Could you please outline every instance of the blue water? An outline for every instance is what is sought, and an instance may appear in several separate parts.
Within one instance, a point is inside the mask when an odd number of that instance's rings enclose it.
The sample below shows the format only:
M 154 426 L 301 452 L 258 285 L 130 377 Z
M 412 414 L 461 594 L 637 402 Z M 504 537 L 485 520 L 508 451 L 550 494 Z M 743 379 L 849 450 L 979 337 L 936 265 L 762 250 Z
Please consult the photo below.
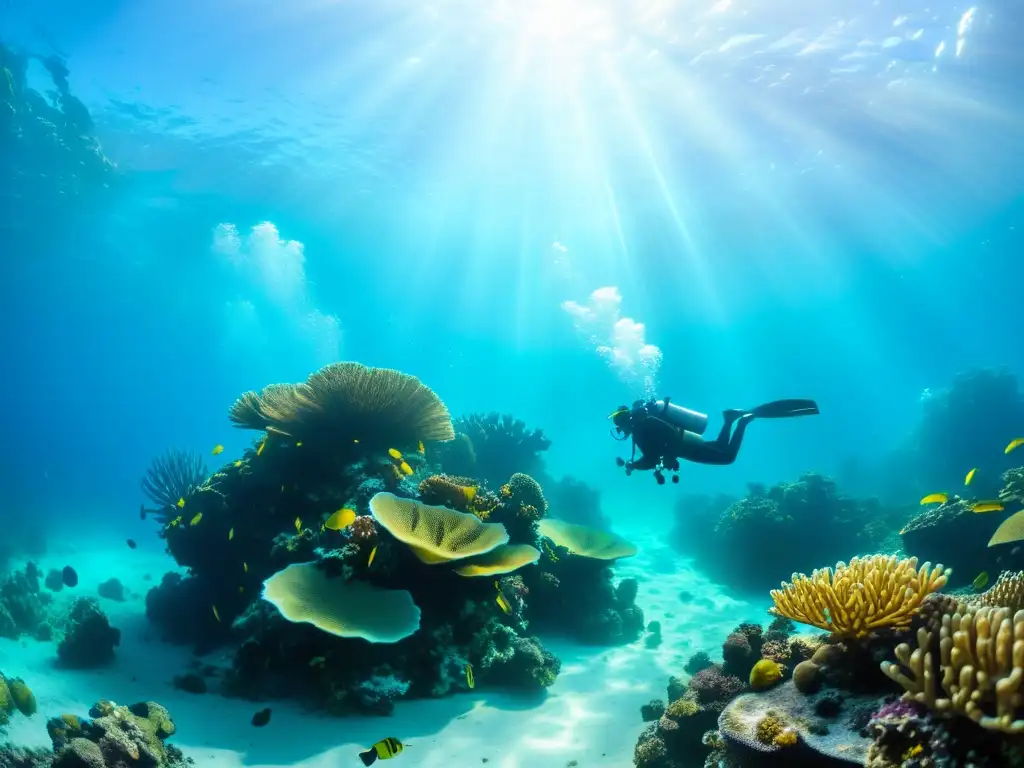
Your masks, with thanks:
M 439 393 L 454 414 L 495 410 L 512 413 L 553 440 L 545 459 L 552 475 L 570 474 L 601 489 L 606 513 L 642 527 L 663 526 L 680 492 L 741 492 L 748 481 L 775 483 L 811 469 L 836 474 L 852 460 L 882 465 L 919 420 L 921 391 L 946 387 L 955 373 L 979 364 L 1024 371 L 1020 317 L 1024 120 L 1019 8 L 1013 3 L 836 2 L 526 1 L 343 2 L 3 0 L 0 38 L 22 51 L 66 58 L 72 92 L 89 107 L 103 151 L 119 168 L 110 188 L 33 218 L 5 219 L 0 286 L 4 460 L 0 466 L 4 519 L 42 518 L 54 533 L 138 526 L 139 479 L 151 459 L 172 444 L 206 453 L 219 442 L 238 455 L 253 437 L 229 426 L 226 410 L 241 392 L 276 381 L 300 381 L 316 367 L 340 359 L 407 370 Z M 815 397 L 821 417 L 752 425 L 738 462 L 730 467 L 685 466 L 678 488 L 616 470 L 606 414 L 646 392 L 713 414 L 782 397 Z M 37 88 L 52 88 L 40 67 L 32 67 Z

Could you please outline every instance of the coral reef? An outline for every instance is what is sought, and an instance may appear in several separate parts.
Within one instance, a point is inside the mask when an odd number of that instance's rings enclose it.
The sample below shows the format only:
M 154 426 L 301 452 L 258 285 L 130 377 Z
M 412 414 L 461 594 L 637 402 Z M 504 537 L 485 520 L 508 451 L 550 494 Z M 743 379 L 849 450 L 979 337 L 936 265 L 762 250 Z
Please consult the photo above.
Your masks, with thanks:
M 842 494 L 832 479 L 810 472 L 794 483 L 779 484 L 770 488 L 751 484 L 747 497 L 729 504 L 725 497 L 685 497 L 676 504 L 676 524 L 669 539 L 677 551 L 694 559 L 699 568 L 718 581 L 738 590 L 760 591 L 776 584 L 795 570 L 810 570 L 820 559 L 831 560 L 845 559 L 859 552 L 875 550 L 903 518 L 903 511 L 884 508 L 877 499 L 857 500 Z
M 571 554 L 539 536 L 538 527 L 549 506 L 541 485 L 514 461 L 500 478 L 457 474 L 445 465 L 445 446 L 457 442 L 442 401 L 413 376 L 344 362 L 315 372 L 302 384 L 273 385 L 238 398 L 229 415 L 237 426 L 265 431 L 241 457 L 228 461 L 176 503 L 160 532 L 170 552 L 189 575 L 168 574 L 147 596 L 147 615 L 170 641 L 194 643 L 200 652 L 230 643 L 233 664 L 220 682 L 229 694 L 255 698 L 292 697 L 326 712 L 385 714 L 402 698 L 441 696 L 476 685 L 543 690 L 555 680 L 560 664 L 531 633 L 536 627 L 583 636 L 597 642 L 628 642 L 644 632 L 643 613 L 635 606 L 636 582 L 614 583 L 607 561 Z M 537 450 L 539 436 L 517 436 L 515 426 L 510 434 L 527 453 Z
M 91 721 L 68 713 L 47 721 L 47 730 L 53 745 L 53 768 L 127 768 L 134 766 L 153 768 L 184 768 L 194 763 L 166 741 L 175 731 L 175 726 L 166 709 L 153 702 L 142 702 L 126 707 L 102 700 L 90 708 Z
M 6 179 L 18 179 L 17 184 L 7 184 L 0 192 L 0 203 L 5 213 L 5 221 L 11 227 L 27 226 L 29 222 L 47 221 L 54 222 L 69 215 L 73 206 L 95 203 L 116 178 L 115 167 L 104 155 L 94 134 L 94 126 L 87 108 L 70 90 L 69 71 L 64 61 L 56 55 L 44 57 L 15 52 L 12 48 L 0 43 L 0 161 L 0 175 Z M 50 77 L 52 88 L 42 93 L 30 87 L 29 66 L 35 58 Z M 40 232 L 40 227 L 32 226 L 33 233 Z
M 63 639 L 58 643 L 57 654 L 59 663 L 64 667 L 80 669 L 100 667 L 114 660 L 114 649 L 120 642 L 120 631 L 110 626 L 108 619 L 96 599 L 89 597 L 75 598 L 70 607 Z
M 48 633 L 46 607 L 52 598 L 49 594 L 40 591 L 40 574 L 37 566 L 30 561 L 23 570 L 9 573 L 0 583 L 0 636 L 15 639 L 24 634 L 43 639 Z
M 16 712 L 26 717 L 30 717 L 36 713 L 37 707 L 35 696 L 28 685 L 21 678 L 8 678 L 0 672 L 0 727 L 7 725 L 11 716 Z
M 602 510 L 600 491 L 570 476 L 564 476 L 559 480 L 550 482 L 542 481 L 549 504 L 549 514 L 556 519 L 597 529 L 607 529 L 611 527 L 611 521 Z
M 436 459 L 446 474 L 479 478 L 494 487 L 499 486 L 515 473 L 519 472 L 535 476 L 544 468 L 540 454 L 550 447 L 550 441 L 544 437 L 541 430 L 528 430 L 524 422 L 510 415 L 495 413 L 473 414 L 456 419 L 454 423 L 455 433 L 461 437 L 450 444 L 445 444 L 436 448 Z

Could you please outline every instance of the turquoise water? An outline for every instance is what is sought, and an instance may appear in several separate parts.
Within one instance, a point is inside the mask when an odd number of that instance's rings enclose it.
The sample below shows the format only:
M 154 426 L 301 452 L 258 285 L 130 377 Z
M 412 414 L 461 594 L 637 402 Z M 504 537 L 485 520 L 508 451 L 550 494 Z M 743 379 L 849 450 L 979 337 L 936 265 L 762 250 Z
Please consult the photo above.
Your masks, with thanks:
M 28 131 L 21 106 L 3 117 L 1 392 L 6 403 L 2 514 L 13 568 L 34 557 L 45 571 L 77 562 L 85 592 L 116 575 L 136 597 L 109 609 L 126 640 L 119 654 L 146 659 L 142 637 L 161 645 L 144 620 L 144 595 L 164 572 L 177 567 L 151 519 L 139 519 L 140 484 L 150 462 L 172 445 L 202 455 L 209 470 L 248 454 L 256 436 L 226 418 L 234 399 L 275 382 L 300 382 L 321 366 L 343 360 L 399 369 L 434 390 L 454 417 L 497 410 L 544 431 L 543 473 L 552 483 L 568 475 L 600 492 L 600 508 L 614 530 L 641 546 L 635 560 L 622 560 L 615 577 L 641 580 L 638 605 L 665 625 L 666 645 L 592 651 L 569 644 L 553 704 L 515 705 L 516 723 L 531 723 L 537 733 L 482 722 L 463 732 L 447 699 L 395 714 L 435 746 L 422 758 L 413 747 L 397 758 L 415 767 L 467 749 L 468 737 L 497 750 L 489 760 L 499 766 L 627 765 L 641 724 L 637 706 L 661 695 L 666 680 L 695 649 L 714 652 L 732 625 L 764 616 L 766 592 L 715 584 L 668 533 L 689 494 L 746 495 L 748 483 L 793 482 L 808 470 L 836 477 L 842 489 L 896 508 L 959 482 L 982 459 L 948 464 L 921 448 L 931 395 L 976 365 L 1022 370 L 1018 294 L 1024 121 L 1020 112 L 1019 12 L 1013 5 L 648 0 L 6 2 L 0 7 L 0 34 L 21 99 L 32 90 L 59 109 Z M 722 412 L 783 398 L 814 398 L 822 414 L 811 418 L 754 423 L 730 467 L 683 463 L 678 485 L 619 470 L 607 414 L 640 398 L 668 397 L 708 415 L 713 438 Z M 296 709 L 294 726 L 308 729 L 310 749 L 279 749 L 288 727 L 256 731 L 246 722 L 256 704 L 233 702 L 241 736 L 196 735 L 214 703 L 184 698 L 167 683 L 185 661 L 153 663 L 166 670 L 138 695 L 165 701 L 179 723 L 179 744 L 211 750 L 220 765 L 350 765 L 353 751 L 334 744 L 332 726 Z M 120 662 L 111 694 L 101 681 L 45 672 L 46 646 L 25 651 L 25 672 L 40 677 L 40 712 L 128 697 L 138 670 Z M 537 720 L 602 709 L 587 692 L 631 690 L 632 699 L 602 715 L 622 728 L 599 749 L 586 746 L 595 731 L 546 733 Z M 1016 433 L 994 407 L 935 439 L 991 446 L 993 470 L 977 482 L 995 492 L 1001 449 Z M 366 742 L 394 731 L 393 723 L 345 725 L 337 743 Z M 16 726 L 29 744 L 48 744 L 41 722 Z M 4 648 L 0 670 L 17 674 L 18 647 Z M 678 608 L 680 590 L 706 596 L 707 605 Z M 43 64 L 67 65 L 67 90 Z

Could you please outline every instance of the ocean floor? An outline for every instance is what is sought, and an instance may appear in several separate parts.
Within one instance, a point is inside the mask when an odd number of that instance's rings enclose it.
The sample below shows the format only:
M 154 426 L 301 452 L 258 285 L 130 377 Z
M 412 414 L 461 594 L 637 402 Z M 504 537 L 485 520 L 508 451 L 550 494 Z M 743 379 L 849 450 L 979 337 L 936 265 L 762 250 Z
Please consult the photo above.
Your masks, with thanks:
M 640 582 L 638 601 L 648 619 L 661 621 L 664 641 L 658 649 L 646 649 L 642 640 L 624 648 L 594 649 L 547 637 L 544 642 L 563 661 L 561 676 L 543 697 L 524 697 L 481 689 L 441 700 L 400 702 L 391 718 L 324 717 L 308 713 L 292 702 L 256 702 L 180 692 L 171 686 L 173 675 L 183 673 L 194 658 L 188 649 L 162 644 L 144 617 L 144 595 L 175 563 L 160 550 L 129 549 L 122 540 L 68 544 L 38 561 L 44 571 L 70 564 L 79 572 L 80 585 L 56 594 L 57 605 L 82 595 L 96 595 L 98 583 L 116 575 L 131 593 L 126 603 L 100 599 L 113 625 L 123 630 L 115 664 L 100 670 L 80 672 L 55 669 L 56 645 L 28 639 L 0 641 L 0 669 L 5 675 L 23 677 L 36 694 L 40 712 L 32 718 L 12 717 L 5 739 L 24 746 L 50 746 L 45 727 L 46 718 L 68 712 L 85 716 L 92 703 L 102 698 L 125 704 L 154 699 L 168 708 L 179 730 L 171 740 L 202 768 L 269 767 L 338 768 L 362 766 L 356 754 L 384 736 L 399 737 L 408 747 L 395 761 L 396 768 L 447 768 L 487 764 L 489 768 L 630 767 L 637 736 L 643 728 L 639 710 L 649 699 L 664 698 L 669 675 L 680 675 L 689 655 L 701 649 L 716 657 L 727 632 L 743 621 L 767 622 L 765 607 L 731 599 L 660 542 L 634 537 L 641 554 L 617 567 L 617 577 L 635 576 Z M 249 723 L 254 712 L 267 705 L 273 708 L 269 726 L 257 729 Z

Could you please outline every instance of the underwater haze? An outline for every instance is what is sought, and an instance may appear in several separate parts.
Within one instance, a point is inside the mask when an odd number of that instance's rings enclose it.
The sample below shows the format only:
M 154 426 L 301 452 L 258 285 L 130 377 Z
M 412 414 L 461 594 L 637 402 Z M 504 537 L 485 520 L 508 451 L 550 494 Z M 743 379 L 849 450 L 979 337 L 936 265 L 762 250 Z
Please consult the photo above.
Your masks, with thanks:
M 1016 440 L 1024 434 L 1019 288 L 1024 278 L 1024 62 L 1021 7 L 1011 2 L 683 0 L 93 0 L 4 0 L 0 8 L 0 243 L 5 448 L 0 466 L 0 740 L 37 750 L 32 765 L 348 766 L 393 759 L 398 766 L 684 766 L 748 764 L 719 714 L 755 685 L 761 628 L 737 667 L 733 627 L 770 623 L 766 610 L 849 642 L 835 607 L 817 624 L 768 593 L 786 579 L 878 553 L 876 576 L 911 557 L 946 565 L 919 593 L 955 588 L 978 594 L 1023 563 L 1015 533 L 994 533 L 1024 502 Z M 178 728 L 119 756 L 110 753 L 112 713 L 95 702 L 161 702 Z M 3 679 L 33 686 L 39 715 L 5 714 Z M 691 722 L 639 714 L 674 678 L 663 706 L 699 700 Z M 724 678 L 712 706 L 694 681 L 708 667 Z M 707 424 L 672 421 L 662 399 L 707 415 Z M 71 762 L 72 741 L 90 742 L 103 752 L 99 763 Z M 81 643 L 110 651 L 81 660 L 71 648 L 83 625 Z M 781 662 L 783 686 L 801 658 Z M 870 625 L 906 631 L 904 618 Z M 811 413 L 778 401 L 813 400 Z

